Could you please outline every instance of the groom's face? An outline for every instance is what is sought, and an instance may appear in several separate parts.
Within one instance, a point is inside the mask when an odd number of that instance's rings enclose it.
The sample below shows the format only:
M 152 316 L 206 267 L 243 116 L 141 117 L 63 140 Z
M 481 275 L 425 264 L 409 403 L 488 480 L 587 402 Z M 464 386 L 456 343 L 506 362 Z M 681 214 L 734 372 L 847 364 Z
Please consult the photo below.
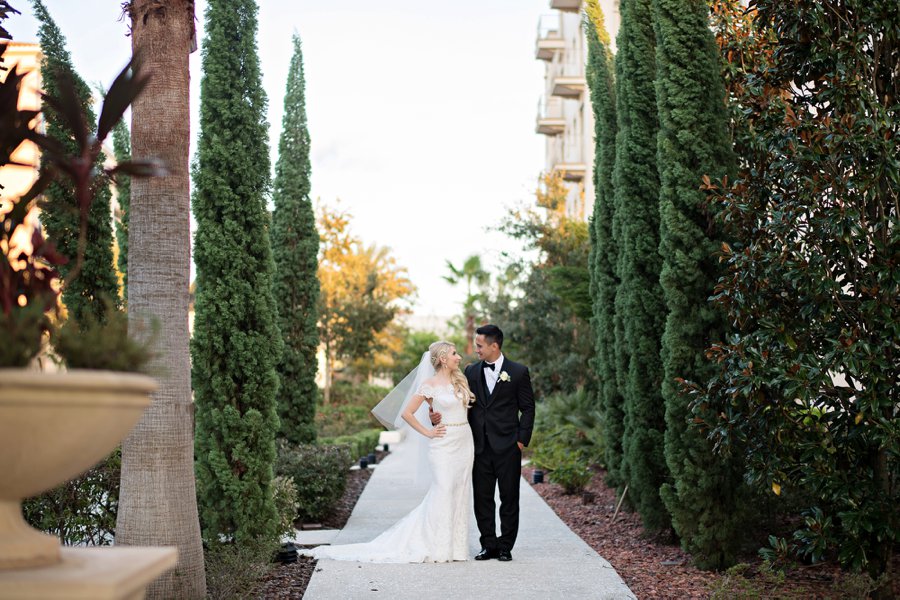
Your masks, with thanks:
M 499 358 L 500 352 L 500 348 L 496 342 L 488 343 L 488 342 L 483 334 L 477 334 L 475 337 L 475 346 L 476 354 L 480 360 L 484 360 L 490 362 L 494 362 Z

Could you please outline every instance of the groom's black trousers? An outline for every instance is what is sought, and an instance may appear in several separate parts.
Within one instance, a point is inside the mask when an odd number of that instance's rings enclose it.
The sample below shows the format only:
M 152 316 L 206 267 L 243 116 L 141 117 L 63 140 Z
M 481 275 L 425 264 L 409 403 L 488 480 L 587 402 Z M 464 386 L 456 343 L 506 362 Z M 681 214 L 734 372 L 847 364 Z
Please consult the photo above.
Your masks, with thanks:
M 473 473 L 474 510 L 480 534 L 481 547 L 490 550 L 512 550 L 517 536 L 519 517 L 519 496 L 521 472 L 521 451 L 515 442 L 511 447 L 498 451 L 492 449 L 485 435 L 483 451 L 475 455 Z M 499 486 L 501 536 L 497 538 L 495 518 L 496 511 L 495 498 L 495 490 Z

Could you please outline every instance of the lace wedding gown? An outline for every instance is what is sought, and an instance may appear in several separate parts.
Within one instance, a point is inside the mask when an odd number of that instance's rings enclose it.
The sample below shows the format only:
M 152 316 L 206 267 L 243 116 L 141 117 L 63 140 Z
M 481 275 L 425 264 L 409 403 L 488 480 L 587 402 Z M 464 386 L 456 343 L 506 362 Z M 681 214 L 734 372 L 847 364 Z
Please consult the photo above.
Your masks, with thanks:
M 320 546 L 304 553 L 319 559 L 326 558 L 335 560 L 386 563 L 411 563 L 460 561 L 468 559 L 468 540 L 474 447 L 472 435 L 467 419 L 467 410 L 454 395 L 452 386 L 432 386 L 424 383 L 416 393 L 431 399 L 434 410 L 442 413 L 442 421 L 446 426 L 446 436 L 429 440 L 428 455 L 432 482 L 421 504 L 371 542 L 333 546 Z M 408 435 L 421 435 L 417 432 L 410 431 Z

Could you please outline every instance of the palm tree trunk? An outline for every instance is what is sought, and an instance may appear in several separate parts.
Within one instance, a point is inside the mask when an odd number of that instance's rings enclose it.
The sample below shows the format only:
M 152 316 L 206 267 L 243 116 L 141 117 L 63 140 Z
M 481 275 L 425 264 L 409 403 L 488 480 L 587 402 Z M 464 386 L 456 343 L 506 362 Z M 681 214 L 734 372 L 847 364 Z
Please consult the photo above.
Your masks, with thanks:
M 330 404 L 330 400 L 333 377 L 334 359 L 332 354 L 331 343 L 329 339 L 326 339 L 325 344 L 325 380 L 323 394 L 323 403 L 326 407 Z
M 196 500 L 194 473 L 193 408 L 191 393 L 188 317 L 190 265 L 189 192 L 189 58 L 194 36 L 194 4 L 192 0 L 133 0 L 130 5 L 133 51 L 152 80 L 132 107 L 132 153 L 136 158 L 157 157 L 165 162 L 171 173 L 165 177 L 132 180 L 128 267 L 128 307 L 130 324 L 134 326 L 150 317 L 158 328 L 155 344 L 157 355 L 151 368 L 160 381 L 160 388 L 139 424 L 123 444 L 121 492 L 116 531 L 116 545 L 178 546 L 179 558 L 178 567 L 153 583 L 148 590 L 148 598 L 203 598 L 206 594 L 204 564 Z
M 475 335 L 475 317 L 472 313 L 467 314 L 465 323 L 466 341 L 465 354 L 467 357 L 472 355 L 473 351 L 473 342 Z

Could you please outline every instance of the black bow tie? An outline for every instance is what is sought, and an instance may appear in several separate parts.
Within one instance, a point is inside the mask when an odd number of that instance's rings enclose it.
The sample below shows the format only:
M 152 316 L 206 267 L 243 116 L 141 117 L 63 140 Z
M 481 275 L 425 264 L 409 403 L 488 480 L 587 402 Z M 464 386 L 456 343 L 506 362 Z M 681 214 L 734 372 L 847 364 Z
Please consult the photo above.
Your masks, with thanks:
M 495 364 L 493 363 L 485 363 L 484 366 L 485 369 L 489 369 L 493 371 L 495 368 Z

